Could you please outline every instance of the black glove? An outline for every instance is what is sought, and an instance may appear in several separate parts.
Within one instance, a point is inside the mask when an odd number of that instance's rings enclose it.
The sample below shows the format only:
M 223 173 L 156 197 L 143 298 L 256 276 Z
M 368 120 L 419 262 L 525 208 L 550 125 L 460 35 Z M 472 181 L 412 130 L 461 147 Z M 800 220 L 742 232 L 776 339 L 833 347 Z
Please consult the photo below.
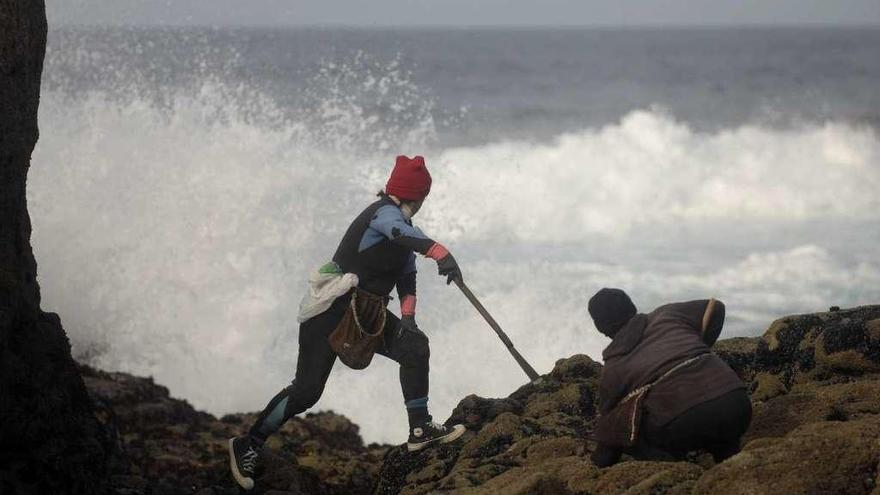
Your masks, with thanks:
M 439 275 L 447 277 L 447 286 L 454 280 L 462 281 L 462 273 L 456 261 L 451 253 L 437 261 L 438 271 Z
M 419 328 L 415 320 L 415 315 L 403 315 L 400 320 L 400 323 L 398 331 L 398 338 L 403 336 L 405 331 L 412 332 L 423 337 L 428 338 Z

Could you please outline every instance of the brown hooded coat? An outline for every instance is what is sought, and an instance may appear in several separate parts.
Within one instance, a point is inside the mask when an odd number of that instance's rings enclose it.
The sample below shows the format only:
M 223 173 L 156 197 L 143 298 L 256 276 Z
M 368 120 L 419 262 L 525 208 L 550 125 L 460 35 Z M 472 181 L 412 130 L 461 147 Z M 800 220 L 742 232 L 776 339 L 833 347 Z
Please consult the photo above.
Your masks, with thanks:
M 611 344 L 603 351 L 604 367 L 600 381 L 599 400 L 600 414 L 607 414 L 630 392 L 657 379 L 679 363 L 699 355 L 711 353 L 710 349 L 720 333 L 724 317 L 724 305 L 717 300 L 707 327 L 703 333 L 703 318 L 710 300 L 698 300 L 661 306 L 649 314 L 637 314 L 615 334 Z M 745 384 L 725 362 L 713 354 L 688 366 L 678 370 L 651 388 L 645 399 L 643 421 L 661 427 L 688 409 L 737 389 L 745 388 Z

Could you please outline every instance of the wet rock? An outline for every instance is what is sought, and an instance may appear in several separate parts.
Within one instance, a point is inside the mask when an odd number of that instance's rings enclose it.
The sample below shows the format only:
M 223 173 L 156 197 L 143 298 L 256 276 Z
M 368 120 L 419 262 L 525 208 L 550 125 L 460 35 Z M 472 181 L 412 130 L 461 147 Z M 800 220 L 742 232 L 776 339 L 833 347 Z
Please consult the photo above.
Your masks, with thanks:
M 170 397 L 167 388 L 154 383 L 152 379 L 133 376 L 125 373 L 108 373 L 81 365 L 80 369 L 92 400 L 107 418 L 105 424 L 114 431 L 129 463 L 129 475 L 115 478 L 114 488 L 134 494 L 189 494 L 199 491 L 222 494 L 239 492 L 229 472 L 227 443 L 229 438 L 243 434 L 257 416 L 253 414 L 227 415 L 220 419 L 196 410 L 185 401 Z M 373 491 L 382 459 L 388 448 L 384 446 L 364 447 L 356 425 L 329 411 L 291 420 L 267 442 L 263 457 L 263 465 L 252 493 L 319 494 L 367 494 Z
M 550 374 L 550 379 L 562 382 L 568 382 L 581 381 L 598 377 L 601 373 L 602 365 L 588 356 L 582 355 L 575 355 L 569 358 L 557 360 L 553 369 Z
M 543 463 L 548 460 L 563 457 L 568 457 L 578 455 L 583 453 L 583 443 L 571 437 L 557 437 L 539 441 L 528 447 L 524 457 L 524 464 L 527 465 Z
M 576 383 L 572 383 L 554 392 L 537 394 L 528 400 L 524 413 L 527 417 L 540 418 L 552 413 L 561 412 L 572 415 L 582 415 L 591 416 L 595 413 L 593 393 L 589 386 Z
M 499 415 L 508 412 L 518 414 L 522 412 L 523 408 L 523 404 L 518 401 L 510 399 L 491 399 L 483 398 L 475 395 L 471 395 L 463 399 L 453 411 L 446 424 L 463 424 L 469 429 L 476 429 L 487 422 L 491 421 Z
M 714 351 L 732 366 L 753 393 L 754 418 L 742 453 L 718 465 L 707 454 L 693 453 L 691 462 L 643 462 L 631 460 L 600 470 L 588 459 L 595 445 L 589 438 L 595 424 L 595 412 L 600 365 L 581 355 L 558 361 L 554 370 L 538 382 L 525 385 L 506 398 L 491 399 L 469 396 L 459 404 L 449 421 L 464 422 L 470 430 L 460 443 L 445 447 L 442 452 L 426 452 L 413 457 L 400 450 L 386 457 L 380 476 L 377 494 L 424 494 L 447 493 L 478 494 L 572 494 L 809 493 L 877 493 L 877 471 L 880 460 L 877 425 L 880 420 L 880 373 L 875 372 L 880 345 L 880 305 L 785 318 L 775 321 L 762 337 L 720 340 Z M 839 469 L 833 468 L 837 462 L 846 464 Z M 849 436 L 860 440 L 847 443 Z M 739 479 L 749 480 L 738 487 Z
M 829 421 L 842 421 L 880 414 L 880 376 L 865 380 L 846 383 L 808 383 L 795 386 L 790 393 L 776 397 L 765 402 L 753 404 L 753 421 L 745 439 L 773 437 L 781 437 L 798 427 L 812 422 Z
M 629 495 L 646 495 L 660 493 L 689 493 L 690 489 L 703 472 L 702 468 L 694 464 L 683 462 L 641 462 L 631 461 L 618 464 L 603 470 L 591 487 L 591 492 L 604 494 L 619 493 L 625 493 Z
M 445 482 L 447 486 L 457 483 L 470 487 L 471 475 L 467 470 L 471 467 L 463 463 L 459 465 L 460 469 L 457 473 L 449 473 L 457 463 L 461 446 L 459 442 L 452 444 L 447 444 L 413 453 L 408 452 L 405 446 L 396 447 L 390 450 L 385 458 L 378 476 L 378 481 L 375 493 L 381 495 L 403 493 L 416 495 L 430 492 L 436 484 Z M 451 477 L 457 478 L 453 480 L 446 480 Z M 480 479 L 477 475 L 472 479 Z M 477 463 L 473 468 L 479 468 Z
M 873 417 L 847 422 L 815 422 L 801 426 L 782 438 L 767 438 L 753 441 L 747 445 L 741 453 L 705 473 L 698 481 L 694 490 L 694 494 L 750 494 L 761 493 L 810 494 L 814 493 L 855 494 L 868 494 L 870 490 L 865 486 L 864 479 L 875 479 L 877 465 L 880 455 L 880 447 L 877 440 L 880 436 L 880 418 Z
M 751 338 L 741 337 L 718 340 L 712 350 L 727 363 L 738 375 L 742 379 L 747 382 L 753 380 L 755 356 L 758 346 L 762 339 L 758 337 Z
M 880 347 L 874 342 L 870 338 L 862 328 L 842 328 L 838 327 L 817 338 L 814 349 L 816 367 L 824 368 L 825 372 L 835 372 L 851 374 L 857 374 L 880 371 L 880 359 L 876 354 L 876 347 Z
M 880 370 L 880 347 L 877 342 L 874 320 L 880 318 L 880 306 L 866 306 L 832 312 L 792 316 L 780 319 L 773 323 L 758 344 L 755 355 L 755 367 L 779 375 L 787 385 L 800 374 L 823 376 L 836 373 L 841 374 L 857 375 Z
M 776 375 L 767 373 L 758 373 L 753 379 L 753 388 L 751 395 L 753 401 L 762 402 L 786 393 L 787 389 L 780 377 Z
M 493 490 L 504 490 L 496 493 L 558 493 L 569 482 L 547 474 L 545 463 L 562 458 L 570 458 L 585 462 L 585 437 L 595 410 L 596 391 L 601 365 L 584 355 L 578 355 L 557 361 L 555 368 L 538 383 L 528 383 L 505 399 L 491 399 L 469 396 L 460 402 L 447 423 L 462 422 L 471 430 L 460 441 L 445 447 L 438 453 L 424 454 L 414 457 L 402 452 L 395 452 L 387 457 L 380 475 L 378 493 L 420 494 L 438 492 L 468 492 L 489 493 Z M 501 477 L 491 485 L 483 486 L 487 481 Z

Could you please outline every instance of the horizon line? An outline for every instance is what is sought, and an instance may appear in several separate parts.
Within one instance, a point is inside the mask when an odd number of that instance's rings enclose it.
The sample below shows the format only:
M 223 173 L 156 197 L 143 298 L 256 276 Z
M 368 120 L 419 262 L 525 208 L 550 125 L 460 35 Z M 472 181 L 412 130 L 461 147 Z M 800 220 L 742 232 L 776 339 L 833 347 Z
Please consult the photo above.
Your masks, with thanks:
M 743 29 L 799 28 L 804 29 L 880 29 L 880 23 L 790 22 L 775 23 L 765 22 L 739 23 L 633 23 L 551 24 L 381 24 L 359 24 L 339 22 L 290 24 L 270 23 L 158 23 L 154 22 L 142 23 L 50 23 L 50 27 L 95 28 L 208 28 L 216 29 L 229 28 L 274 29 L 342 29 L 372 30 L 387 29 L 412 31 L 417 30 L 476 30 L 509 29 L 513 30 L 576 29 L 662 30 L 667 29 L 695 30 L 704 29 L 708 30 Z

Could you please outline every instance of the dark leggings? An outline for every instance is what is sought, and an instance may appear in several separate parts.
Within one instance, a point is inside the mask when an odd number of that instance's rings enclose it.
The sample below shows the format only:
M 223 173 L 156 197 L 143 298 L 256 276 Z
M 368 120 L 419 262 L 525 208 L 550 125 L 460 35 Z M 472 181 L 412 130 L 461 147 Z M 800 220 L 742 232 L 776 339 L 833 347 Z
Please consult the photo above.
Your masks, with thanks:
M 342 296 L 325 312 L 310 319 L 300 325 L 298 358 L 296 374 L 293 382 L 272 398 L 251 428 L 249 434 L 260 441 L 264 441 L 291 417 L 312 407 L 321 397 L 327 380 L 337 357 L 329 346 L 328 337 L 338 324 L 349 305 L 349 296 Z M 386 322 L 384 330 L 384 343 L 377 353 L 400 363 L 400 382 L 405 402 L 425 398 L 428 394 L 429 352 L 428 338 L 423 334 L 405 330 L 400 332 L 399 318 L 386 309 Z

